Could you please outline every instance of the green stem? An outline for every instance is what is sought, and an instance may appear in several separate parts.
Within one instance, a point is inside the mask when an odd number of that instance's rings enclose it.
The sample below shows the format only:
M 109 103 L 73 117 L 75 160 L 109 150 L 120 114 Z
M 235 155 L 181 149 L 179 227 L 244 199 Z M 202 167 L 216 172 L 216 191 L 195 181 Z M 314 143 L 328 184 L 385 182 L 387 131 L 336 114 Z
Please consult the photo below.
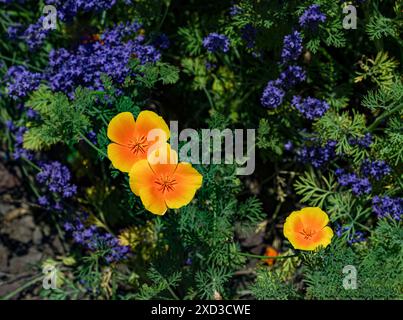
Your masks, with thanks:
M 296 257 L 298 256 L 297 254 L 293 255 L 281 256 L 270 256 L 258 255 L 246 253 L 241 253 L 243 252 L 237 254 L 239 254 L 240 255 L 253 258 L 262 259 L 284 259 Z
M 42 169 L 30 160 L 26 158 L 22 157 L 22 159 L 34 168 L 39 171 L 42 171 Z
M 95 150 L 101 154 L 105 157 L 107 158 L 108 156 L 104 151 L 100 149 L 96 146 L 86 137 L 85 136 L 84 134 L 80 134 L 81 138 L 89 145 Z
M 203 89 L 208 99 L 210 106 L 210 107 L 214 109 L 214 104 L 213 102 L 210 94 L 206 88 L 207 87 L 203 87 Z
M 400 104 L 388 111 L 383 112 L 379 117 L 378 116 L 374 122 L 373 122 L 371 126 L 369 126 L 368 131 L 372 131 L 379 125 L 382 120 L 394 113 L 400 110 L 403 106 L 403 104 Z
M 28 288 L 37 282 L 43 279 L 43 275 L 37 277 L 26 283 L 20 287 L 8 294 L 2 297 L 0 297 L 0 300 L 8 300 L 14 296 Z
M 4 56 L 0 54 L 0 58 L 11 62 L 13 63 L 17 63 L 25 66 L 40 72 L 44 71 L 43 70 L 30 64 L 24 62 L 19 60 L 17 60 L 10 58 Z

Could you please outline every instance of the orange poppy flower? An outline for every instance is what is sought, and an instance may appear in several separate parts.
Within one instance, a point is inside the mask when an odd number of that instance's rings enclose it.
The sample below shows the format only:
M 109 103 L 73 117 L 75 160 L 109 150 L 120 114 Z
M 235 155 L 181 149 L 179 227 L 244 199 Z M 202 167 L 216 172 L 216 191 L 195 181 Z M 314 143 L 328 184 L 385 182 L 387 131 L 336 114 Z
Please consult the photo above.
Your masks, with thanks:
M 277 257 L 279 254 L 277 250 L 270 246 L 267 246 L 266 250 L 264 255 L 270 257 Z M 272 265 L 274 264 L 275 260 L 276 259 L 269 258 L 262 261 L 264 262 L 271 266 Z
M 197 190 L 201 187 L 203 178 L 201 174 L 192 167 L 190 163 L 178 163 L 178 157 L 176 152 L 170 148 L 169 144 L 166 143 L 157 149 L 151 152 L 147 160 L 140 160 L 134 164 L 129 174 L 131 190 L 140 197 L 143 204 L 146 209 L 151 212 L 158 215 L 162 215 L 166 212 L 168 208 L 176 209 L 186 205 L 192 200 Z M 158 163 L 158 159 L 163 160 Z
M 147 158 L 148 149 L 158 140 L 153 141 L 149 141 L 149 134 L 152 129 L 160 129 L 164 136 L 162 142 L 166 142 L 169 138 L 170 133 L 167 125 L 163 118 L 151 111 L 142 111 L 138 116 L 136 122 L 131 112 L 124 112 L 120 113 L 113 118 L 108 125 L 107 136 L 113 143 L 109 144 L 107 151 L 108 157 L 111 161 L 113 166 L 123 172 L 129 172 L 133 165 L 138 161 Z
M 295 249 L 311 251 L 321 246 L 325 247 L 329 245 L 333 236 L 333 232 L 331 228 L 327 226 L 329 219 L 327 214 L 318 207 L 306 207 L 300 210 L 292 212 L 290 216 L 288 216 L 284 225 L 284 235 L 291 243 Z

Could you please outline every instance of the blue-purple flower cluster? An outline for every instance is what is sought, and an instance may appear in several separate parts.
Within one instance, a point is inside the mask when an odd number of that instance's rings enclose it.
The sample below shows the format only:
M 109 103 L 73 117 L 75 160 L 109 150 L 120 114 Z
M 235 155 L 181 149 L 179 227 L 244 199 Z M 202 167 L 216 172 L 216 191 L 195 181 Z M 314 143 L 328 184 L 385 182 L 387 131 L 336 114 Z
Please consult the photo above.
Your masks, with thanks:
M 298 84 L 306 80 L 306 73 L 303 68 L 297 65 L 289 64 L 290 63 L 297 60 L 300 56 L 302 52 L 302 39 L 301 35 L 298 31 L 294 31 L 290 34 L 285 36 L 281 56 L 281 64 L 285 67 L 280 74 L 278 79 L 269 82 L 266 87 L 261 98 L 261 102 L 264 107 L 272 108 L 276 108 L 282 104 L 286 89 L 289 90 Z
M 130 251 L 130 247 L 121 245 L 118 238 L 107 232 L 102 232 L 97 226 L 93 225 L 86 226 L 82 219 L 77 218 L 71 222 L 64 223 L 64 227 L 65 231 L 71 233 L 72 236 L 75 243 L 80 245 L 92 252 L 103 252 L 106 263 L 114 263 L 128 258 Z
M 301 27 L 306 28 L 315 29 L 320 24 L 318 23 L 322 23 L 326 21 L 326 16 L 325 14 L 321 12 L 320 7 L 318 4 L 313 4 L 306 9 L 300 17 L 299 19 L 299 23 Z
M 235 16 L 240 14 L 241 12 L 242 14 L 242 9 L 239 5 L 235 4 L 233 5 L 229 8 L 229 12 L 230 16 Z
M 34 50 L 38 48 L 43 44 L 46 39 L 46 38 L 49 33 L 50 29 L 47 30 L 43 28 L 43 17 L 41 17 L 37 22 L 28 26 L 28 27 L 23 33 L 21 37 L 24 39 L 30 50 Z
M 217 52 L 221 52 L 225 53 L 229 51 L 230 47 L 230 42 L 228 38 L 225 35 L 216 33 L 210 33 L 208 36 L 203 39 L 203 44 L 204 48 L 206 48 L 208 52 L 213 53 Z
M 329 108 L 329 106 L 326 101 L 320 100 L 312 97 L 308 97 L 304 99 L 303 99 L 299 96 L 294 96 L 292 100 L 292 104 L 306 119 L 313 120 L 317 118 L 319 118 L 323 116 Z
M 69 198 L 77 193 L 77 186 L 71 183 L 71 176 L 70 172 L 68 168 L 57 161 L 53 161 L 49 163 L 44 163 L 40 164 L 41 171 L 36 175 L 36 180 L 43 185 L 52 193 L 60 195 L 63 198 Z M 41 198 L 42 205 L 48 205 L 49 201 L 46 201 L 47 198 Z
M 351 145 L 356 145 L 362 148 L 369 148 L 370 146 L 373 142 L 371 133 L 367 133 L 361 138 L 353 138 L 349 139 L 350 146 Z
M 281 87 L 276 85 L 275 81 L 270 81 L 265 88 L 262 95 L 261 100 L 260 98 L 261 103 L 264 107 L 271 108 L 276 108 L 282 104 L 285 93 L 281 88 Z
M 372 161 L 372 162 L 368 159 L 366 159 L 362 162 L 361 167 L 361 173 L 365 176 L 369 176 L 376 180 L 380 180 L 385 176 L 391 173 L 391 169 L 390 167 L 385 161 L 381 160 Z
M 22 158 L 30 160 L 34 159 L 33 158 L 33 153 L 23 147 L 24 135 L 27 131 L 28 130 L 27 128 L 23 126 L 19 127 L 15 126 L 13 122 L 11 121 L 7 121 L 6 126 L 10 133 L 14 134 L 15 141 L 14 146 L 14 151 L 12 155 L 15 160 L 21 159 Z
M 43 76 L 39 73 L 35 73 L 28 71 L 26 67 L 22 66 L 13 66 L 9 68 L 9 69 L 5 77 L 7 84 L 7 89 L 8 95 L 14 99 L 22 98 L 28 95 L 32 91 L 36 90 L 39 86 Z
M 350 234 L 347 237 L 347 241 L 349 245 L 356 243 L 366 241 L 366 239 L 364 233 L 361 231 L 355 231 L 355 232 L 351 234 L 350 229 L 351 231 L 351 226 L 344 226 L 337 225 L 336 224 L 335 233 L 339 238 L 343 236 L 343 234 L 348 233 Z
M 131 72 L 129 65 L 130 59 L 138 59 L 141 64 L 157 62 L 161 56 L 160 52 L 153 46 L 144 44 L 144 36 L 139 35 L 132 39 L 125 42 L 125 38 L 132 36 L 142 27 L 139 23 L 135 22 L 134 23 L 120 24 L 114 28 L 105 31 L 103 35 L 97 40 L 79 45 L 75 50 L 69 51 L 65 49 L 52 50 L 49 55 L 49 66 L 42 75 L 37 73 L 32 73 L 20 66 L 10 68 L 8 77 L 9 81 L 8 87 L 9 95 L 15 98 L 23 97 L 38 87 L 42 79 L 47 82 L 53 91 L 60 91 L 68 94 L 72 98 L 76 87 L 81 86 L 94 90 L 103 90 L 103 86 L 101 78 L 102 74 L 108 75 L 117 83 L 123 83 L 125 79 Z
M 403 198 L 392 198 L 388 196 L 378 197 L 380 196 L 375 196 L 372 200 L 372 211 L 376 214 L 378 218 L 391 217 L 396 220 L 401 221 L 401 216 L 403 212 Z
M 357 196 L 360 196 L 365 194 L 369 194 L 372 190 L 372 186 L 368 178 L 363 178 L 358 176 L 357 174 L 353 173 L 346 172 L 345 170 L 340 168 L 335 171 L 338 181 L 338 183 L 342 186 L 350 188 L 353 194 Z
M 281 72 L 278 80 L 275 81 L 285 90 L 288 90 L 300 83 L 305 81 L 306 79 L 306 73 L 302 67 L 295 65 L 288 65 L 285 70 Z
M 299 58 L 301 54 L 303 49 L 302 44 L 302 37 L 300 32 L 295 30 L 290 34 L 285 36 L 283 42 L 283 46 L 281 54 L 281 60 L 283 64 L 289 63 L 290 62 L 295 61 Z
M 46 3 L 52 5 L 53 5 L 57 8 L 57 12 L 58 18 L 62 20 L 62 21 L 66 21 L 70 20 L 76 16 L 80 12 L 99 12 L 110 9 L 116 4 L 117 0 L 55 0 L 47 0 Z
M 308 146 L 304 146 L 299 150 L 297 152 L 297 157 L 300 162 L 305 163 L 309 163 L 315 168 L 321 168 L 323 167 L 332 160 L 333 160 L 336 155 L 335 149 L 338 142 L 330 140 L 323 146 L 318 145 Z

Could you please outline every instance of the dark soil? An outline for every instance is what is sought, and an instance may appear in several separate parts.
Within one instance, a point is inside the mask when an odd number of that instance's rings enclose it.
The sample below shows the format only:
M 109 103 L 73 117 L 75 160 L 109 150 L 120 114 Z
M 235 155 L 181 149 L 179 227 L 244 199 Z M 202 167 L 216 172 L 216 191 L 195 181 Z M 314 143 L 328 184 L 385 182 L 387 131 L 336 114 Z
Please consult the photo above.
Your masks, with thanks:
M 0 158 L 0 297 L 4 297 L 25 285 L 32 279 L 39 276 L 42 273 L 41 268 L 41 262 L 49 258 L 54 258 L 64 254 L 64 250 L 63 245 L 55 230 L 50 227 L 48 212 L 44 212 L 37 206 L 29 201 L 26 196 L 25 187 L 18 168 L 7 163 Z M 37 285 L 27 288 L 9 298 L 13 299 L 38 299 L 39 286 Z

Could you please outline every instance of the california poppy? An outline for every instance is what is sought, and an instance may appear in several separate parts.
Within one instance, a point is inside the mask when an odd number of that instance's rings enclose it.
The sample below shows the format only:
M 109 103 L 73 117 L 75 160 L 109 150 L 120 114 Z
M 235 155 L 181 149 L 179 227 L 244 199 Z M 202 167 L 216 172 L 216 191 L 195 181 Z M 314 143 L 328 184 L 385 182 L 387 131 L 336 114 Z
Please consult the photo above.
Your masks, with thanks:
M 113 143 L 109 144 L 107 152 L 108 157 L 111 161 L 113 166 L 123 172 L 129 172 L 134 163 L 147 157 L 148 150 L 157 140 L 153 141 L 149 141 L 149 134 L 152 129 L 161 129 L 164 137 L 160 137 L 163 141 L 158 142 L 166 142 L 169 138 L 170 133 L 167 125 L 163 118 L 151 111 L 142 111 L 138 116 L 136 121 L 131 112 L 124 112 L 120 113 L 113 118 L 108 125 L 107 136 Z
M 327 214 L 318 207 L 306 207 L 300 210 L 292 212 L 287 218 L 283 228 L 284 235 L 291 243 L 295 249 L 305 250 L 310 251 L 314 250 L 320 246 L 325 247 L 329 245 L 333 236 L 333 232 L 331 228 L 327 226 L 329 219 Z
M 277 250 L 270 246 L 267 246 L 266 250 L 264 255 L 270 257 L 277 257 L 279 253 L 278 252 Z M 270 258 L 266 259 L 262 261 L 264 262 L 271 266 L 272 265 L 274 264 L 275 260 L 276 259 Z
M 201 187 L 203 178 L 201 174 L 193 168 L 190 163 L 178 163 L 178 157 L 176 152 L 170 148 L 169 144 L 165 143 L 164 145 L 150 153 L 148 159 L 140 160 L 134 164 L 129 174 L 131 190 L 140 197 L 143 204 L 148 211 L 158 215 L 162 215 L 166 212 L 168 208 L 179 208 L 188 204 L 193 198 L 197 190 Z M 155 158 L 166 159 L 160 163 L 155 161 Z

